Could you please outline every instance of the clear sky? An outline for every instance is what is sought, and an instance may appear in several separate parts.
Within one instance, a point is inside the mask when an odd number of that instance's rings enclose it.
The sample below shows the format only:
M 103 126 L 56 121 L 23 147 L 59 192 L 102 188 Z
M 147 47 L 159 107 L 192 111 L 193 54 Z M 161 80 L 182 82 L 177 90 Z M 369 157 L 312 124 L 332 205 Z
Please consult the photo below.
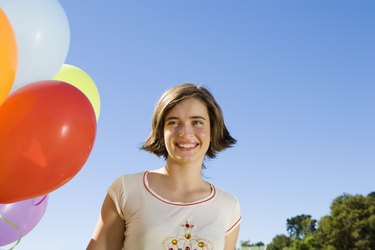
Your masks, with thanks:
M 138 149 L 150 130 L 151 115 L 155 103 L 164 90 L 177 83 L 191 82 L 207 86 L 216 97 L 224 112 L 225 119 L 232 136 L 238 140 L 238 144 L 219 155 L 217 159 L 208 161 L 204 174 L 210 182 L 230 192 L 240 200 L 243 217 L 239 240 L 269 243 L 276 234 L 286 233 L 286 219 L 301 214 L 309 214 L 316 219 L 328 214 L 331 200 L 344 193 L 368 195 L 375 188 L 375 2 L 371 0 L 348 1 L 344 0 L 267 1 L 243 0 L 233 1 L 211 0 L 126 0 L 90 1 L 60 0 L 69 21 L 71 36 L 69 52 L 65 62 L 81 68 L 93 78 L 101 96 L 101 110 L 94 147 L 83 169 L 69 182 L 50 194 L 47 209 L 41 221 L 17 246 L 18 250 L 47 250 L 85 249 L 95 226 L 98 214 L 108 186 L 120 175 L 161 167 L 164 161 Z

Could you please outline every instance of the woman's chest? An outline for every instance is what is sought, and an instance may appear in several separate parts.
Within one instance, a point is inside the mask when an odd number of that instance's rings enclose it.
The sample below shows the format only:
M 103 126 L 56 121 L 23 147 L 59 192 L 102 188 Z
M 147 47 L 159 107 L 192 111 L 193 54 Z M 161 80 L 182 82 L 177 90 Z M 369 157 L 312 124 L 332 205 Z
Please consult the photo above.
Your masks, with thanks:
M 225 221 L 220 218 L 224 217 L 220 214 L 220 210 L 209 206 L 179 207 L 171 207 L 146 206 L 127 212 L 132 214 L 126 214 L 126 222 L 125 243 L 136 242 L 139 244 L 137 248 L 134 246 L 124 249 L 151 249 L 184 250 L 203 249 L 208 250 L 224 248 L 225 234 Z

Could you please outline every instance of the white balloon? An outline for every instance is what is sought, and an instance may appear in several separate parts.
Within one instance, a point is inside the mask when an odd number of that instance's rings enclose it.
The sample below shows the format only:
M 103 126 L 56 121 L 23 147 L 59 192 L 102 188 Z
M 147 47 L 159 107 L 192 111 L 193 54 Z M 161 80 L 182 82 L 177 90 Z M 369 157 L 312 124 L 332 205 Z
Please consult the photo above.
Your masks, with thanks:
M 68 19 L 63 8 L 58 0 L 0 0 L 0 6 L 8 17 L 15 33 L 18 50 L 18 66 L 14 83 L 11 92 L 33 82 L 43 80 L 49 80 L 53 78 L 60 69 L 64 63 L 68 53 L 70 42 L 70 29 Z

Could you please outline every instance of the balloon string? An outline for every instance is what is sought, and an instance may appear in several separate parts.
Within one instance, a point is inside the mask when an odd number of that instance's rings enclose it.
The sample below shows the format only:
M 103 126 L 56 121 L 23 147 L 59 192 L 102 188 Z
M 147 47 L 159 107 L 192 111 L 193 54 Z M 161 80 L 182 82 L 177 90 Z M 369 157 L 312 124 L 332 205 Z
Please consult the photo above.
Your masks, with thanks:
M 9 224 L 9 225 L 17 230 L 19 230 L 19 228 L 15 223 L 11 222 L 11 221 L 0 214 L 0 219 L 4 221 L 5 223 Z M 14 246 L 13 246 L 9 249 L 7 250 L 12 250 L 18 245 L 21 240 L 22 236 L 20 234 L 20 236 Z
M 19 227 L 14 223 L 0 214 L 0 220 L 2 220 L 6 223 L 10 225 L 10 226 L 19 231 Z M 22 238 L 22 235 L 20 235 L 20 236 L 16 242 L 14 243 L 16 244 L 7 250 L 11 250 L 15 249 L 15 248 L 20 242 Z M 46 195 L 44 195 L 42 199 L 38 202 L 34 204 L 34 199 L 33 201 L 33 205 L 36 206 L 40 205 L 47 197 L 47 193 Z
M 41 204 L 47 197 L 47 195 L 44 195 L 42 199 L 38 202 L 35 204 L 32 205 L 37 206 Z M 34 204 L 34 200 L 33 198 L 33 202 Z

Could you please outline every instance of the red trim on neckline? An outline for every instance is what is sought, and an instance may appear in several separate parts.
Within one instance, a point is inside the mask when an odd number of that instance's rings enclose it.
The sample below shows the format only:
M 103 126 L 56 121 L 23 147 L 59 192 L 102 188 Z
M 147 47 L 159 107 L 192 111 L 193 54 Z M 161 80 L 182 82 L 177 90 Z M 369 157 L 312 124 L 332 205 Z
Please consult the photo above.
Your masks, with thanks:
M 193 202 L 184 203 L 182 202 L 172 202 L 165 199 L 159 196 L 150 188 L 148 186 L 146 183 L 146 176 L 149 171 L 145 171 L 143 175 L 143 182 L 144 186 L 149 193 L 156 198 L 161 201 L 167 204 L 177 206 L 188 206 L 197 205 L 202 203 L 207 202 L 214 198 L 216 195 L 216 188 L 211 183 L 210 186 L 212 187 L 212 191 L 208 197 L 208 198 L 199 201 Z M 147 182 L 148 184 L 148 179 Z

